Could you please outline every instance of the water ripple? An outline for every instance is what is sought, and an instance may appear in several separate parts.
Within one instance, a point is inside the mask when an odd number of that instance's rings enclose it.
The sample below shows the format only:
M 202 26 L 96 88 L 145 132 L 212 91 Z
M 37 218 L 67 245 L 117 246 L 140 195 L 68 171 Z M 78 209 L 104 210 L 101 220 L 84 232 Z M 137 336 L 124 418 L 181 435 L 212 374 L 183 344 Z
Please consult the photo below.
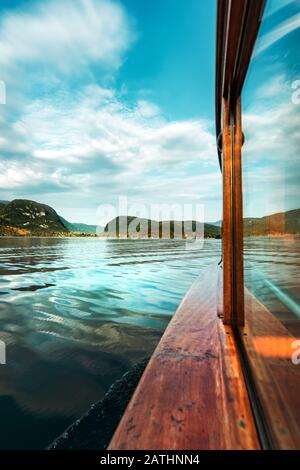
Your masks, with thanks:
M 169 241 L 82 239 L 0 238 L 0 339 L 6 342 L 8 362 L 2 373 L 0 387 L 0 410 L 2 418 L 0 425 L 0 447 L 5 448 L 22 448 L 26 434 L 26 447 L 42 448 L 49 444 L 68 424 L 82 414 L 92 403 L 101 399 L 107 388 L 127 370 L 131 364 L 151 354 L 182 297 L 193 281 L 211 261 L 220 257 L 220 241 L 208 240 L 203 250 L 190 252 L 185 249 L 185 243 L 181 241 Z M 7 431 L 7 425 L 14 423 L 13 440 Z M 7 411 L 7 421 L 4 415 Z

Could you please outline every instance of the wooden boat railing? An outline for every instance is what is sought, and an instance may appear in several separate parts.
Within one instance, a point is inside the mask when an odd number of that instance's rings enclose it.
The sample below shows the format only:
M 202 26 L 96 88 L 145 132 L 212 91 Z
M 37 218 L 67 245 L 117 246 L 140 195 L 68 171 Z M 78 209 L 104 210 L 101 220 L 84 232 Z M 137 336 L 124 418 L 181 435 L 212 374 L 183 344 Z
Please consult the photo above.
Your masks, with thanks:
M 131 400 L 110 444 L 109 449 L 130 450 L 138 449 L 149 450 L 187 450 L 216 449 L 220 450 L 273 448 L 280 449 L 295 449 L 300 447 L 300 368 L 291 363 L 292 342 L 297 339 L 245 288 L 245 302 L 246 324 L 238 330 L 229 325 L 224 325 L 222 316 L 223 274 L 220 266 L 211 266 L 194 284 L 183 300 L 158 345 Z M 249 374 L 253 383 L 249 383 Z
M 221 292 L 217 289 L 220 270 L 219 266 L 214 266 L 206 271 L 205 277 L 197 280 L 183 300 L 165 332 L 149 363 L 114 436 L 109 448 L 116 449 L 256 449 L 260 446 L 234 338 L 232 327 L 224 325 L 218 313 L 218 297 Z

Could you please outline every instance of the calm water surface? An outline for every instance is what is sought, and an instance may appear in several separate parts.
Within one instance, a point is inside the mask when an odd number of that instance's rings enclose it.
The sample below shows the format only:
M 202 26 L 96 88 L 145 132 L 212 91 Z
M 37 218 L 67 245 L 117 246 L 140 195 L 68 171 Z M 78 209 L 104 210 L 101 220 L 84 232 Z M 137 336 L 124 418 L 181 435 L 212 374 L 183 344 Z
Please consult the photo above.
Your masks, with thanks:
M 92 403 L 101 399 L 111 384 L 123 374 L 134 363 L 151 354 L 180 301 L 192 283 L 208 265 L 220 259 L 220 240 L 206 240 L 202 250 L 185 250 L 185 242 L 170 240 L 112 240 L 85 238 L 56 239 L 52 238 L 1 238 L 0 245 L 0 338 L 7 346 L 7 364 L 0 366 L 0 448 L 44 448 L 72 422 L 88 409 Z M 299 332 L 300 314 L 299 265 L 300 241 L 262 238 L 245 239 L 245 273 L 246 283 L 259 299 L 269 307 L 295 334 Z
M 72 422 L 88 409 L 92 403 L 101 399 L 111 384 L 123 374 L 134 363 L 151 354 L 180 301 L 196 277 L 200 275 L 207 265 L 220 258 L 220 240 L 206 240 L 202 251 L 186 250 L 184 242 L 171 240 L 112 240 L 85 238 L 56 239 L 52 238 L 1 238 L 0 246 L 0 339 L 7 344 L 7 364 L 0 367 L 0 448 L 44 448 Z

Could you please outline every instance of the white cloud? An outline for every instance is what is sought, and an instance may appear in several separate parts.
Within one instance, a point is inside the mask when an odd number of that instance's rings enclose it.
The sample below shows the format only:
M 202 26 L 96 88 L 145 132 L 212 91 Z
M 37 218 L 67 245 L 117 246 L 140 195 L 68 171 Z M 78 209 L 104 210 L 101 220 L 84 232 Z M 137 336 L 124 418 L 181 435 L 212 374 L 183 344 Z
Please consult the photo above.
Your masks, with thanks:
M 38 182 L 45 180 L 45 175 L 35 169 L 29 167 L 21 168 L 17 162 L 3 162 L 5 163 L 0 162 L 0 187 L 4 190 L 9 190 L 18 188 L 28 184 L 29 183 L 34 187 Z
M 13 11 L 3 15 L 0 25 L 0 63 L 3 75 L 11 74 L 15 68 L 24 65 L 36 64 L 50 67 L 61 72 L 72 72 L 77 71 L 78 67 L 84 67 L 91 62 L 111 67 L 116 67 L 120 66 L 122 56 L 133 39 L 133 35 L 127 15 L 121 6 L 108 0 L 50 0 L 35 3 L 33 9 L 21 11 Z
M 35 197 L 49 203 L 53 201 L 78 207 L 84 199 L 85 208 L 90 204 L 113 200 L 121 194 L 129 194 L 140 201 L 156 199 L 159 204 L 167 199 L 212 199 L 219 197 L 218 170 L 214 137 L 211 123 L 200 119 L 167 121 L 158 105 L 152 101 L 150 90 L 137 90 L 138 101 L 129 105 L 126 101 L 126 84 L 118 91 L 110 87 L 115 81 L 105 79 L 107 72 L 112 79 L 134 37 L 130 20 L 121 5 L 108 0 L 48 0 L 34 3 L 32 9 L 12 10 L 0 20 L 0 70 L 8 81 L 9 99 L 0 121 L 3 120 L 0 143 L 1 166 L 0 185 L 4 191 L 3 199 L 14 197 Z M 97 78 L 94 73 L 89 74 L 90 66 L 97 65 Z M 21 82 L 29 72 L 30 83 Z M 80 79 L 78 83 L 72 77 L 76 73 Z M 218 177 L 211 178 L 213 171 Z
M 256 98 L 262 99 L 271 98 L 276 99 L 278 96 L 281 97 L 283 93 L 291 90 L 291 85 L 286 79 L 285 74 L 281 74 L 273 77 L 268 81 L 259 87 L 256 93 Z
M 286 79 L 285 75 L 278 75 L 265 82 L 257 92 L 250 107 L 245 112 L 243 118 L 243 124 L 245 136 L 246 137 L 244 151 L 251 156 L 253 161 L 263 158 L 269 160 L 296 159 L 300 145 L 300 119 L 299 106 L 293 104 L 291 99 L 292 91 L 291 84 Z
M 255 55 L 258 55 L 288 34 L 300 27 L 300 13 L 298 13 L 284 21 L 278 25 L 269 32 L 265 34 L 259 38 L 258 46 L 255 51 Z
M 160 114 L 160 110 L 158 106 L 155 105 L 155 104 L 145 100 L 139 100 L 137 104 L 137 109 L 141 116 L 142 117 L 149 118 L 154 117 Z
M 192 198 L 192 194 L 198 199 L 197 189 L 201 186 L 201 194 L 211 198 L 212 189 L 207 175 L 211 171 L 217 171 L 216 154 L 214 139 L 208 122 L 199 120 L 185 121 L 166 121 L 155 104 L 150 104 L 154 111 L 146 116 L 140 113 L 140 102 L 130 108 L 119 100 L 115 91 L 94 86 L 87 87 L 76 95 L 63 94 L 61 101 L 50 99 L 32 101 L 24 110 L 22 117 L 6 130 L 10 147 L 9 154 L 2 164 L 1 181 L 5 182 L 4 188 L 26 192 L 38 187 L 41 192 L 54 191 L 97 193 L 105 194 L 107 198 L 130 192 L 133 188 L 140 198 L 155 197 L 159 194 L 161 198 L 168 196 L 178 197 L 180 188 L 180 197 Z M 192 182 L 190 178 L 197 170 L 200 176 Z M 20 159 L 20 148 L 24 151 Z M 184 186 L 184 181 L 190 182 Z
M 209 164 L 211 160 L 215 158 L 214 138 L 209 129 L 209 124 L 199 120 L 189 121 L 167 122 L 159 113 L 159 108 L 153 104 L 148 108 L 155 109 L 155 120 L 154 111 L 141 117 L 140 106 L 130 108 L 119 101 L 112 90 L 105 90 L 95 86 L 86 89 L 78 99 L 63 101 L 58 105 L 51 100 L 36 100 L 25 109 L 22 118 L 13 125 L 18 132 L 19 136 L 32 145 L 32 157 L 39 159 L 84 165 L 87 159 L 120 165 L 134 170 L 146 168 L 166 162 L 173 163 L 190 159 L 200 159 L 205 164 Z
M 287 102 L 273 107 L 264 111 L 253 110 L 244 115 L 244 130 L 246 138 L 245 147 L 246 152 L 253 155 L 253 160 L 263 157 L 269 160 L 279 160 L 283 158 L 296 158 L 300 144 L 300 137 L 299 133 L 300 119 L 299 113 L 297 107 L 291 103 Z
M 283 74 L 272 78 L 264 84 L 253 98 L 250 109 L 246 110 L 243 117 L 245 140 L 243 151 L 245 216 L 260 216 L 283 210 L 299 207 L 299 190 L 300 180 L 299 159 L 300 137 L 300 118 L 299 107 L 291 102 L 291 89 L 287 85 L 287 80 Z

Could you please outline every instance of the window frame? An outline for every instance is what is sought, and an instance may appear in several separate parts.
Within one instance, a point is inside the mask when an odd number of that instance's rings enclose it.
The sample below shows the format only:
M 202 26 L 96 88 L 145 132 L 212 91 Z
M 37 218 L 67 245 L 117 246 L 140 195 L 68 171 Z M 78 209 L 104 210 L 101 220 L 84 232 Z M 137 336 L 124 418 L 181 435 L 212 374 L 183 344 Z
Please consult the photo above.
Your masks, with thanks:
M 241 94 L 266 4 L 266 0 L 218 0 L 216 67 L 216 133 L 219 159 L 223 180 L 223 217 L 222 240 L 223 290 L 223 323 L 233 327 L 253 412 L 263 448 L 284 449 L 296 449 L 300 447 L 300 368 L 291 363 L 292 343 L 295 339 L 283 325 L 244 286 L 243 247 L 243 198 L 242 175 L 242 146 L 243 142 Z M 280 341 L 283 353 L 272 355 Z

